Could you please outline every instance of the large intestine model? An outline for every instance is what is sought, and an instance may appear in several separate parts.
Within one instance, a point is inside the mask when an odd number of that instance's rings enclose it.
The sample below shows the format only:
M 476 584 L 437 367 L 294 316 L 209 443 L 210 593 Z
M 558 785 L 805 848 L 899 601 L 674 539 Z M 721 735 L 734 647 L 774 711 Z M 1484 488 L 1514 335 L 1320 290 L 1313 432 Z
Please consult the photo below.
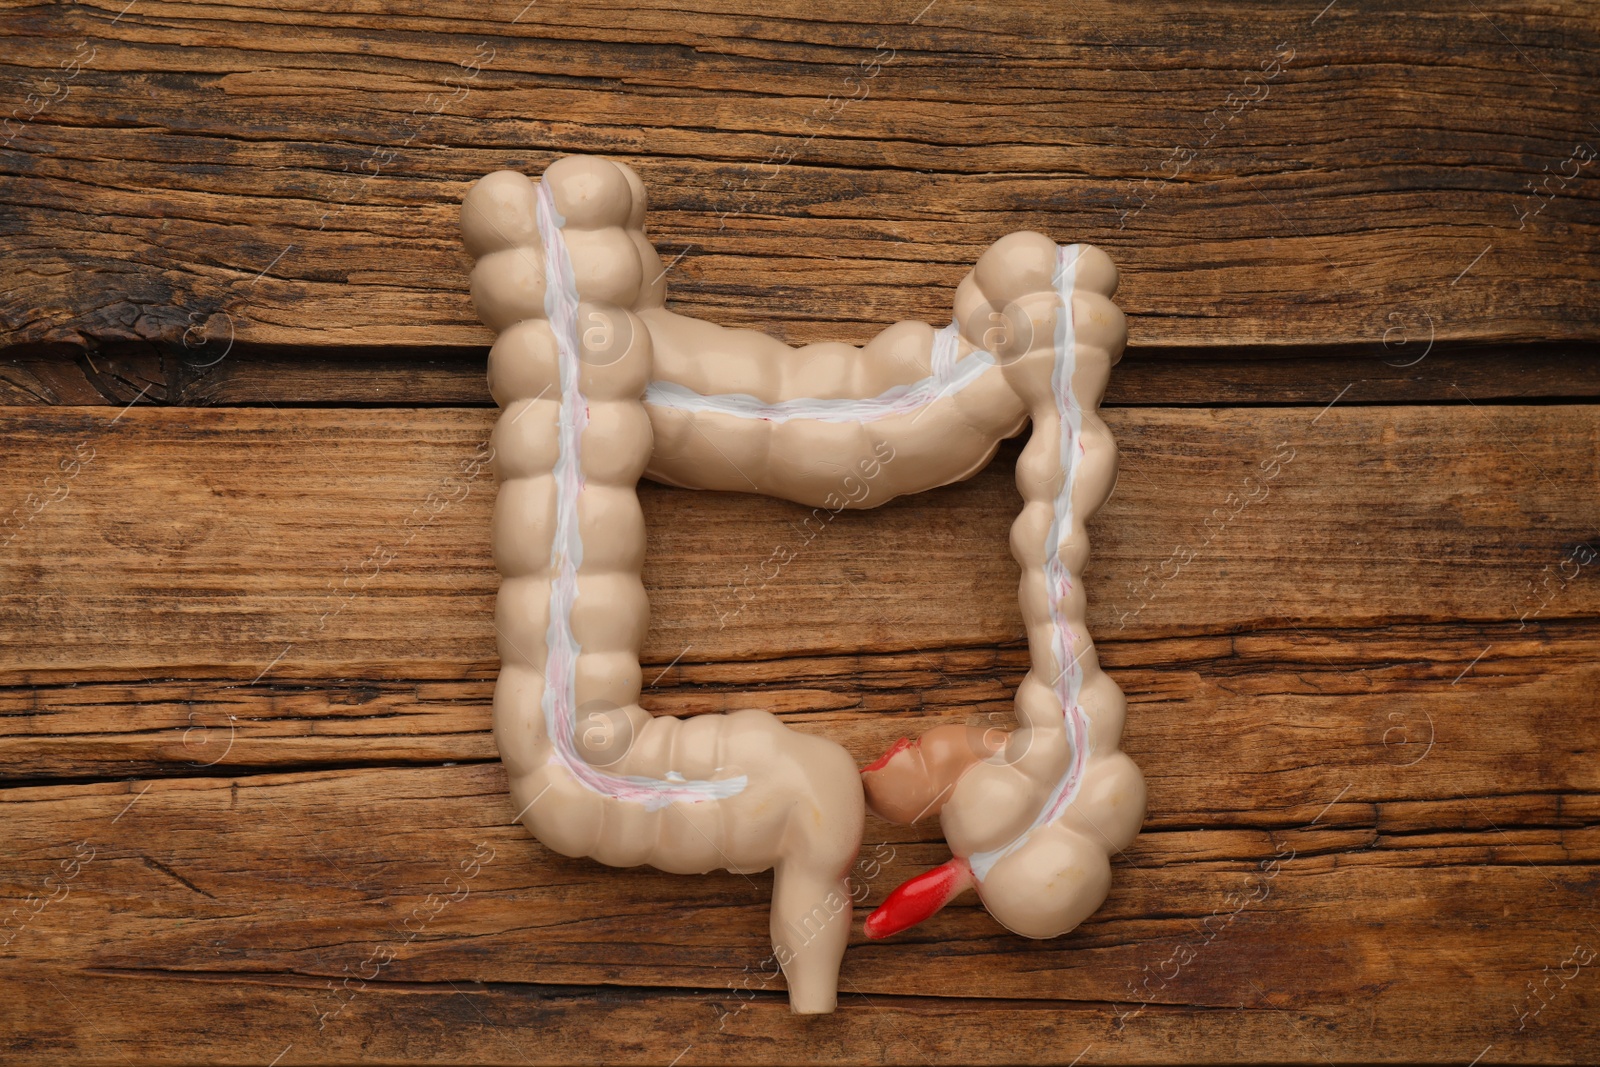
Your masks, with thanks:
M 996 241 L 957 287 L 952 324 L 895 323 L 862 348 L 825 342 L 796 349 L 758 332 L 729 329 L 665 310 L 664 265 L 644 235 L 645 188 L 629 166 L 588 156 L 553 162 L 538 183 L 510 170 L 487 175 L 468 192 L 461 216 L 477 312 L 498 335 L 488 360 L 491 391 L 503 409 L 492 438 L 500 488 L 493 525 L 494 556 L 503 578 L 495 616 L 502 664 L 494 702 L 494 728 L 520 818 L 540 841 L 562 854 L 680 873 L 775 871 L 770 934 L 797 1013 L 831 1012 L 850 920 L 849 872 L 863 836 L 863 801 L 894 822 L 938 813 L 953 859 L 903 884 L 866 920 L 867 935 L 881 938 L 924 919 L 968 887 L 1006 928 L 1036 939 L 1064 934 L 1095 910 L 1110 889 L 1109 853 L 1131 842 L 1144 816 L 1144 779 L 1118 746 L 1126 702 L 1099 666 L 1084 621 L 1085 522 L 1111 493 L 1116 448 L 1095 410 L 1126 337 L 1123 316 L 1111 301 L 1117 271 L 1101 251 L 1019 231 Z M 652 716 L 638 705 L 648 602 L 640 577 L 646 531 L 635 487 L 640 475 L 683 487 L 757 492 L 829 509 L 870 506 L 971 476 L 1031 417 L 1034 429 L 1015 472 L 1025 506 L 1011 529 L 1032 667 L 1017 690 L 1015 730 L 945 725 L 897 745 L 862 773 L 839 745 L 795 732 L 759 710 L 678 719 Z M 846 492 L 869 478 L 873 493 Z

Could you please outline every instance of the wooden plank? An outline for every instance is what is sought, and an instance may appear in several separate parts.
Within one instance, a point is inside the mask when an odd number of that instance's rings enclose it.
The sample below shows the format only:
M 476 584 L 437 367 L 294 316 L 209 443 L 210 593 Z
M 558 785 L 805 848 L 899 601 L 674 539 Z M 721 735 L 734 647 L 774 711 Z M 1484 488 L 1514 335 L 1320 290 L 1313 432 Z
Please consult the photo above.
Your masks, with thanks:
M 762 877 L 679 878 L 553 857 L 515 825 L 486 730 L 492 651 L 449 661 L 450 627 L 487 606 L 439 589 L 471 563 L 489 486 L 461 469 L 487 424 L 488 411 L 8 410 L 4 471 L 25 481 L 86 441 L 95 454 L 9 546 L 21 593 L 7 607 L 0 819 L 9 829 L 0 898 L 30 910 L 3 950 L 22 966 L 0 972 L 8 1060 L 302 1062 L 375 1058 L 397 1062 L 697 1062 L 1079 1062 L 1413 1060 L 1582 1062 L 1600 1041 L 1593 970 L 1572 953 L 1600 944 L 1591 906 L 1600 851 L 1600 770 L 1592 756 L 1600 646 L 1591 573 L 1573 552 L 1594 516 L 1595 424 L 1587 407 L 1332 408 L 1111 412 L 1124 452 L 1123 525 L 1097 531 L 1101 567 L 1157 563 L 1197 502 L 1288 438 L 1297 446 L 1267 496 L 1228 525 L 1251 536 L 1218 540 L 1123 626 L 1102 615 L 1103 657 L 1132 703 L 1125 746 L 1150 776 L 1151 820 L 1123 857 L 1108 905 L 1067 940 L 1022 943 L 965 902 L 910 938 L 851 949 L 841 1014 L 823 1030 L 787 1016 L 777 980 L 760 989 L 768 885 Z M 957 569 L 992 566 L 1011 508 L 1004 460 L 974 482 L 907 508 L 915 531 L 885 512 L 856 515 L 813 547 L 835 573 L 833 598 L 898 566 L 887 550 L 920 535 L 936 542 L 875 606 L 905 616 L 889 632 L 843 608 L 825 624 L 843 648 L 807 655 L 810 576 L 749 606 L 750 634 L 726 639 L 703 610 L 707 579 L 782 530 L 781 504 L 650 488 L 655 529 L 653 586 L 697 609 L 681 631 L 726 658 L 686 651 L 649 695 L 656 710 L 693 714 L 755 704 L 838 739 L 863 760 L 909 729 L 1004 714 L 1024 660 L 975 592 L 953 613 L 938 605 Z M 314 570 L 414 526 L 413 549 L 319 630 L 306 663 L 252 683 L 224 636 Z M 945 854 L 933 827 L 905 830 L 868 822 L 869 902 Z M 412 630 L 345 643 L 331 631 L 387 595 L 390 626 L 417 611 Z M 494 857 L 414 938 L 404 922 L 464 883 L 445 883 L 483 844 Z M 342 1008 L 344 978 L 391 950 L 395 957 Z M 1360 554 L 1286 555 L 1285 546 L 1334 544 L 1347 528 Z M 941 626 L 942 647 L 905 651 L 907 627 Z M 1396 625 L 1407 597 L 1427 596 L 1433 615 Z M 31 914 L 39 899 L 76 857 L 64 895 Z M 430 493 L 450 506 L 405 525 Z
M 7 7 L 1 149 L 0 496 L 0 1058 L 9 1063 L 612 1062 L 1593 1062 L 1600 1053 L 1600 763 L 1600 584 L 1600 363 L 1592 116 L 1600 22 L 1567 0 L 1529 10 L 1306 5 L 1016 6 L 635 7 L 390 5 L 381 14 L 305 0 L 227 8 L 152 0 L 37 5 Z M 628 158 L 650 184 L 677 308 L 793 340 L 864 340 L 883 322 L 948 315 L 950 287 L 994 236 L 1022 226 L 1104 245 L 1122 265 L 1134 343 L 1107 399 L 1124 478 L 1096 525 L 1089 585 L 1101 658 L 1131 699 L 1126 748 L 1147 772 L 1152 810 L 1103 910 L 1067 939 L 1026 943 L 962 901 L 907 938 L 851 946 L 837 1016 L 791 1018 L 778 980 L 765 982 L 767 876 L 682 878 L 555 857 L 515 826 L 488 726 L 494 670 L 483 332 L 468 310 L 454 204 L 476 175 L 577 150 Z M 941 722 L 1004 722 L 1024 665 L 1006 544 L 1015 444 L 973 482 L 801 533 L 799 507 L 646 486 L 654 607 L 646 705 L 676 715 L 762 706 L 868 760 L 898 736 Z M 946 856 L 936 831 L 870 820 L 867 902 Z M 393 955 L 370 981 L 340 985 L 381 950 Z M 876 55 L 863 98 L 829 110 Z M 799 552 L 775 577 L 759 577 L 775 545 Z
M 1223 825 L 1270 829 L 1293 817 L 1280 798 L 1314 794 L 1331 774 L 1380 786 L 1391 769 L 1426 760 L 1450 787 L 1424 788 L 1433 777 L 1410 778 L 1421 793 L 1389 794 L 1389 802 L 1452 801 L 1450 789 L 1535 794 L 1552 782 L 1585 789 L 1599 786 L 1582 738 L 1600 728 L 1590 694 L 1600 682 L 1600 629 L 1582 620 L 1548 623 L 1519 632 L 1515 623 L 1248 634 L 1103 642 L 1100 658 L 1129 696 L 1131 714 L 1124 746 L 1153 780 L 1151 826 Z M 0 782 L 244 774 L 262 770 L 481 763 L 497 758 L 489 730 L 493 680 L 374 680 L 348 676 L 338 680 L 240 681 L 197 679 L 62 684 L 0 689 Z M 1013 695 L 1027 665 L 1024 649 L 1011 647 L 712 663 L 681 660 L 644 693 L 646 706 L 659 713 L 689 716 L 759 706 L 801 729 L 827 733 L 867 764 L 897 739 L 941 722 L 1008 723 Z M 1214 767 L 1238 778 L 1285 782 L 1272 804 L 1254 792 L 1216 796 Z M 370 665 L 350 663 L 350 675 L 373 672 Z M 1194 752 L 1206 752 L 1206 769 L 1194 767 Z M 1506 707 L 1519 709 L 1514 724 L 1505 723 Z M 1385 826 L 1399 815 L 1385 807 Z
M 487 406 L 493 403 L 487 388 L 483 348 L 411 350 L 381 348 L 327 353 L 321 350 L 227 345 L 184 347 L 142 344 L 111 346 L 91 353 L 69 346 L 20 346 L 0 359 L 0 404 L 18 406 L 42 404 L 123 406 L 137 397 L 144 403 L 198 406 L 339 405 L 410 406 Z M 1600 358 L 1587 346 L 1524 345 L 1513 348 L 1465 349 L 1426 345 L 1421 338 L 1418 347 L 1374 345 L 1374 351 L 1341 355 L 1315 350 L 1289 357 L 1228 358 L 1211 352 L 1144 348 L 1127 353 L 1114 372 L 1102 407 L 1149 406 L 1323 405 L 1336 395 L 1346 404 L 1600 399 Z
M 707 1000 L 724 1008 L 765 956 L 767 878 L 720 874 L 691 879 L 554 857 L 515 826 L 498 766 L 444 769 L 380 769 L 6 790 L 1 798 L 16 854 L 5 873 L 7 896 L 56 891 L 59 899 L 24 914 L 6 951 L 21 964 L 74 972 L 131 1017 L 144 980 L 188 979 L 246 997 L 263 985 L 288 987 L 252 1036 L 237 1021 L 211 1020 L 207 1028 L 224 1041 L 284 1031 L 283 1043 L 340 1032 L 347 1021 L 329 987 L 388 949 L 368 988 L 444 993 L 453 984 L 568 986 L 618 985 L 715 991 Z M 1408 782 L 1450 783 L 1450 771 L 1422 764 L 1373 774 L 1350 790 L 1325 773 L 1322 791 L 1297 794 L 1278 828 L 1233 832 L 1208 825 L 1146 832 L 1122 860 L 1108 904 L 1069 938 L 1031 943 L 1006 935 L 975 905 L 956 906 L 915 936 L 881 944 L 858 943 L 846 959 L 843 989 L 864 999 L 949 998 L 948 1010 L 1014 1000 L 1051 1011 L 1093 1005 L 1106 1035 L 1142 1030 L 1166 1008 L 1197 1015 L 1264 1006 L 1314 1019 L 1324 1056 L 1364 1060 L 1380 1033 L 1399 1059 L 1431 1047 L 1441 1059 L 1439 981 L 1452 983 L 1446 1033 L 1485 1044 L 1510 1039 L 1547 1060 L 1600 1041 L 1595 982 L 1570 979 L 1530 1035 L 1516 1026 L 1529 1005 L 1525 986 L 1594 938 L 1592 889 L 1600 845 L 1600 795 L 1572 792 L 1557 778 L 1543 798 L 1469 794 L 1418 822 L 1412 803 L 1400 832 L 1386 832 L 1383 793 L 1408 793 Z M 885 835 L 870 825 L 868 854 L 885 860 L 863 883 L 873 904 L 901 878 L 940 859 L 942 846 Z M 1208 1059 L 1300 1059 L 1305 1053 L 1283 1032 L 1249 1053 L 1212 1037 Z M 668 1030 L 641 1050 L 662 1062 L 687 1043 Z M 1294 783 L 1271 771 L 1250 780 L 1260 798 Z M 392 1022 L 402 1032 L 431 1029 L 408 1010 Z M 1076 1049 L 1054 1049 L 1039 1059 L 1065 1063 Z
M 343 677 L 417 680 L 491 676 L 495 666 L 491 607 L 496 581 L 486 553 L 492 480 L 483 463 L 492 413 L 486 410 L 162 409 L 5 408 L 0 463 L 7 484 L 30 490 L 12 505 L 0 626 L 0 678 L 10 684 L 184 676 L 235 680 Z M 1119 488 L 1095 521 L 1091 624 L 1100 639 L 1459 620 L 1541 622 L 1598 613 L 1594 535 L 1600 524 L 1600 426 L 1584 406 L 1343 407 L 1313 409 L 1117 409 L 1106 414 L 1123 454 Z M 995 645 L 1021 635 L 1006 535 L 1017 506 L 1011 471 L 1015 443 L 974 480 L 866 513 L 839 513 L 816 535 L 798 525 L 806 510 L 783 502 L 647 486 L 642 493 L 651 536 L 645 578 L 655 606 L 647 662 L 727 660 Z M 797 557 L 784 568 L 761 567 L 777 544 Z
M 1578 3 L 1518 11 L 1392 10 L 1378 3 L 1209 5 L 1163 2 L 1130 19 L 1119 5 L 1011 5 L 1002 11 L 954 4 L 835 5 L 795 18 L 787 5 L 725 10 L 539 5 L 452 12 L 413 2 L 372 17 L 311 2 L 233 6 L 97 3 L 11 7 L 4 77 L 15 99 L 0 166 L 1 248 L 13 276 L 0 307 L 7 342 L 221 339 L 301 345 L 478 345 L 488 338 L 468 309 L 454 213 L 470 180 L 501 166 L 538 170 L 558 153 L 602 152 L 633 162 L 653 194 L 652 236 L 672 256 L 676 306 L 732 324 L 771 328 L 789 340 L 864 340 L 878 323 L 949 315 L 951 287 L 992 239 L 1021 227 L 1100 244 L 1122 265 L 1133 344 L 1144 346 L 1379 344 L 1401 335 L 1446 340 L 1594 340 L 1600 335 L 1592 122 L 1585 115 L 1600 54 L 1600 27 Z
M 676 1064 L 907 1063 L 1106 1063 L 1168 1064 L 1203 1049 L 1218 1063 L 1257 1061 L 1321 1066 L 1334 1057 L 1360 1062 L 1464 1063 L 1487 1051 L 1480 1063 L 1581 1061 L 1586 1047 L 1563 1045 L 1571 1030 L 1533 1029 L 1507 1034 L 1502 1004 L 1487 998 L 1483 1007 L 1501 1014 L 1475 1019 L 1438 1017 L 1429 1002 L 1366 994 L 1356 1006 L 1362 1025 L 1346 1025 L 1351 1005 L 1306 1010 L 1257 996 L 1222 1012 L 1151 1007 L 1118 1030 L 1115 1007 L 1090 1003 L 1002 1003 L 843 994 L 839 1012 L 823 1025 L 791 1015 L 779 997 L 763 993 L 746 1000 L 741 989 L 693 994 L 618 989 L 599 996 L 562 987 L 459 981 L 443 985 L 371 982 L 337 1021 L 318 1032 L 306 999 L 324 983 L 257 976 L 229 982 L 151 972 L 84 978 L 36 967 L 21 975 L 0 976 L 0 989 L 24 1021 L 16 1063 L 55 1063 L 54 1051 L 70 1047 L 78 1063 L 176 1062 L 173 1049 L 217 1063 L 292 1065 L 329 1062 L 504 1064 L 617 1063 Z M 1594 1002 L 1579 991 L 1563 996 L 1562 1010 L 1575 1014 Z

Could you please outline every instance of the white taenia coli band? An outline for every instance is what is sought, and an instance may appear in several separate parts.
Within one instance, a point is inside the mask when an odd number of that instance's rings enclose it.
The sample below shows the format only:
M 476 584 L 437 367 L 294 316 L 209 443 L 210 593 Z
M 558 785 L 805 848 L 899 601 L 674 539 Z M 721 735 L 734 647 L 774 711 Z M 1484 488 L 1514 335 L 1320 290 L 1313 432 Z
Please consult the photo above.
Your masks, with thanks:
M 552 741 L 550 759 L 591 790 L 607 798 L 637 802 L 651 811 L 677 801 L 690 803 L 727 798 L 742 792 L 748 781 L 743 774 L 710 781 L 616 775 L 596 769 L 577 751 L 574 741 L 577 731 L 575 666 L 581 649 L 572 634 L 572 614 L 577 594 L 577 575 L 584 557 L 577 510 L 584 488 L 580 444 L 587 424 L 589 399 L 580 391 L 580 345 L 578 335 L 578 297 L 561 225 L 548 185 L 542 182 L 537 187 L 537 221 L 543 247 L 546 277 L 559 278 L 559 284 L 546 288 L 545 311 L 557 343 L 558 410 L 557 415 L 557 456 L 554 470 L 556 523 L 551 545 L 551 598 L 546 640 L 546 681 L 541 703 L 547 733 Z M 626 729 L 603 712 L 589 727 L 604 732 Z

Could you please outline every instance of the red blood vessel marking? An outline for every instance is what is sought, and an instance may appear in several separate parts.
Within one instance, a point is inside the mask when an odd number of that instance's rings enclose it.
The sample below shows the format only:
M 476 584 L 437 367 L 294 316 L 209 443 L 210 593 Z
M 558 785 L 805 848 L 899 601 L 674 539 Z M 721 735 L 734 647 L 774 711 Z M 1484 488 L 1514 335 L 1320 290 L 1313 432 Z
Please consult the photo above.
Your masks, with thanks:
M 915 746 L 915 742 L 903 736 L 896 742 L 878 759 L 862 770 L 863 774 L 879 770 L 886 766 L 893 757 L 899 753 Z

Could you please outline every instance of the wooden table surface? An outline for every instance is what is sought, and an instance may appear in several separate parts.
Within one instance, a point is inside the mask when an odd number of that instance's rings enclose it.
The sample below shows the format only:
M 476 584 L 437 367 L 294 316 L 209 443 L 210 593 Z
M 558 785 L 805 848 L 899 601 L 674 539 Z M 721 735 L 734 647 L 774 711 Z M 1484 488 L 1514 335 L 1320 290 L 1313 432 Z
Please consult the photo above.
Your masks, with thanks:
M 1596 1062 L 1600 1057 L 1600 212 L 1600 13 L 1587 4 L 1266 2 L 697 4 L 172 2 L 6 0 L 1 10 L 0 345 L 0 1059 L 9 1064 L 634 1063 Z M 472 316 L 455 224 L 461 195 L 479 174 L 585 151 L 628 160 L 647 184 L 676 309 L 800 341 L 865 339 L 900 317 L 948 321 L 954 284 L 991 240 L 1018 228 L 1100 245 L 1121 265 L 1131 343 L 1105 404 L 1122 456 L 1118 491 L 1092 525 L 1091 627 L 1131 706 L 1125 745 L 1149 779 L 1149 817 L 1103 908 L 1071 936 L 1039 943 L 1008 935 L 969 899 L 887 943 L 853 936 L 833 1017 L 797 1019 L 764 973 L 770 876 L 676 877 L 559 858 L 516 826 L 488 722 L 494 672 L 485 331 Z M 897 737 L 942 722 L 1004 722 L 1025 661 L 1008 541 L 1016 442 L 970 482 L 803 531 L 793 504 L 649 486 L 647 707 L 679 715 L 761 706 L 870 760 Z M 871 900 L 946 855 L 938 830 L 867 820 Z M 774 546 L 795 558 L 769 577 Z

